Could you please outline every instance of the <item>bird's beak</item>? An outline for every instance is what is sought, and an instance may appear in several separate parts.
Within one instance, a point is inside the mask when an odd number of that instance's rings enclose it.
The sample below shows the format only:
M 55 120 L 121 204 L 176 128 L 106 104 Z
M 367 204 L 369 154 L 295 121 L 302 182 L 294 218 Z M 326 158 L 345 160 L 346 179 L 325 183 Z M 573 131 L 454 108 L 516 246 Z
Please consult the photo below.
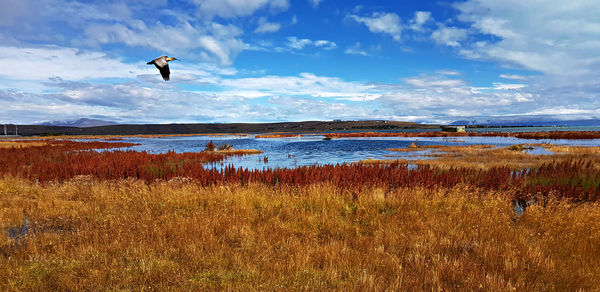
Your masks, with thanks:
M 177 60 L 179 59 L 173 58 L 175 57 L 171 57 L 166 60 L 170 61 Z

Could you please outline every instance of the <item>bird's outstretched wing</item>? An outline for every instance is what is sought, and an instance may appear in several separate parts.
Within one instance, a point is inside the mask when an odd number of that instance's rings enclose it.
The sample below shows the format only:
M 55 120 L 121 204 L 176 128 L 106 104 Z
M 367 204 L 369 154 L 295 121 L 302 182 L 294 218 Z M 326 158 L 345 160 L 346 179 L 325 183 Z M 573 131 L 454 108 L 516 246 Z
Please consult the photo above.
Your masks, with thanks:
M 167 81 L 170 80 L 170 70 L 168 64 L 166 64 L 163 66 L 162 67 L 155 64 L 156 67 L 158 68 L 163 79 L 163 80 Z

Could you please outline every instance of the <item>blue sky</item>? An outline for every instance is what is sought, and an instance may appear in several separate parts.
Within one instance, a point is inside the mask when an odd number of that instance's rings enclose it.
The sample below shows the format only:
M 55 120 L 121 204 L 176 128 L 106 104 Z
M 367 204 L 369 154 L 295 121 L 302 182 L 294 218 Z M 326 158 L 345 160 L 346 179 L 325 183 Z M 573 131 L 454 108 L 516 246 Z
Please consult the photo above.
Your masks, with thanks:
M 0 75 L 0 123 L 37 123 L 52 120 L 96 118 L 125 123 L 268 122 L 278 121 L 387 119 L 428 123 L 444 123 L 460 120 L 510 119 L 525 116 L 538 116 L 561 119 L 600 118 L 600 2 L 583 0 L 563 1 L 479 0 L 442 1 L 239 0 L 123 1 L 44 0 L 3 0 L 3 6 L 12 8 L 0 10 L 0 60 L 5 66 Z M 145 63 L 160 55 L 174 56 L 181 60 L 171 63 L 171 81 L 164 82 L 155 68 Z

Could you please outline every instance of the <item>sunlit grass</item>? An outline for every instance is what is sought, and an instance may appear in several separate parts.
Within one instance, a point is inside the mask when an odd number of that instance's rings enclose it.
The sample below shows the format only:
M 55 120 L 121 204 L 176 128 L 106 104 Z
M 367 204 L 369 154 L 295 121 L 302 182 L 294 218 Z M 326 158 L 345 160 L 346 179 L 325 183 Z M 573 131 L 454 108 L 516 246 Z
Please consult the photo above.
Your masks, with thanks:
M 305 186 L 269 186 L 260 184 L 205 187 L 180 179 L 149 184 L 135 180 L 97 181 L 89 177 L 81 177 L 43 187 L 28 181 L 7 177 L 0 180 L 1 226 L 18 228 L 27 217 L 31 225 L 27 234 L 18 243 L 2 234 L 0 270 L 0 286 L 2 290 L 74 290 L 155 289 L 159 290 L 220 289 L 251 290 L 255 289 L 414 290 L 476 290 L 559 290 L 594 289 L 600 279 L 600 210 L 597 203 L 573 204 L 551 200 L 542 205 L 532 205 L 517 219 L 507 194 L 462 186 L 446 189 L 402 189 L 368 188 L 357 194 L 326 184 Z
M 0 140 L 0 148 L 21 148 L 25 147 L 42 146 L 47 144 L 46 142 L 33 140 L 5 140 L 7 141 Z
M 564 146 L 549 144 L 518 144 L 505 147 L 498 147 L 491 145 L 478 145 L 456 146 L 439 145 L 399 148 L 392 148 L 387 150 L 398 152 L 410 152 L 428 150 L 434 150 L 430 153 L 424 155 L 429 159 L 417 159 L 413 163 L 420 165 L 426 165 L 438 167 L 444 169 L 460 167 L 483 169 L 489 169 L 495 167 L 502 167 L 506 166 L 515 169 L 536 168 L 543 164 L 552 163 L 558 161 L 581 160 L 589 160 L 600 166 L 600 147 L 574 146 Z M 545 155 L 531 154 L 524 150 L 530 150 L 536 147 L 540 147 L 554 153 L 551 155 Z

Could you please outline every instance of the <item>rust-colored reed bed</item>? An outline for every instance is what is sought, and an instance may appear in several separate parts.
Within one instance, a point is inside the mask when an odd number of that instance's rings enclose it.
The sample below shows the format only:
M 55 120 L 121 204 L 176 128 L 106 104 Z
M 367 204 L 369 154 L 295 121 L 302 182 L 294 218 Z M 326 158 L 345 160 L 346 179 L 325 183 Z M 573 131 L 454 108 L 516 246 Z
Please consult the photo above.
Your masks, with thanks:
M 365 137 L 455 137 L 478 136 L 503 137 L 512 137 L 524 139 L 600 139 L 600 131 L 558 131 L 536 132 L 487 132 L 483 133 L 475 132 L 449 132 L 438 131 L 434 132 L 368 132 L 346 133 L 335 133 L 325 134 L 325 137 L 330 138 L 342 138 Z
M 149 181 L 156 179 L 166 179 L 174 177 L 179 174 L 196 173 L 201 177 L 204 172 L 202 164 L 219 162 L 229 156 L 243 155 L 261 153 L 263 151 L 251 150 L 205 151 L 197 153 L 181 153 L 169 152 L 162 154 L 150 154 L 146 152 L 126 151 L 110 151 L 98 152 L 89 149 L 101 149 L 134 146 L 131 143 L 85 142 L 51 140 L 42 146 L 20 147 L 5 148 L 0 151 L 0 175 L 8 174 L 41 181 L 64 180 L 80 175 L 92 175 L 101 179 L 140 178 Z M 26 141 L 25 144 L 35 142 Z
M 515 171 L 513 168 L 498 166 L 484 170 L 471 168 L 450 168 L 446 170 L 421 164 L 416 170 L 410 170 L 406 164 L 374 165 L 359 164 L 345 165 L 306 166 L 293 169 L 278 169 L 256 170 L 239 169 L 231 166 L 224 166 L 221 170 L 204 168 L 203 164 L 221 162 L 228 154 L 216 152 L 151 154 L 146 152 L 124 151 L 109 151 L 99 152 L 81 149 L 129 145 L 122 143 L 55 141 L 63 145 L 19 148 L 8 148 L 0 150 L 0 175 L 9 175 L 42 181 L 63 181 L 81 175 L 90 175 L 102 180 L 109 179 L 135 178 L 151 182 L 157 179 L 169 179 L 177 177 L 189 178 L 204 186 L 235 183 L 239 184 L 260 183 L 270 185 L 282 184 L 303 186 L 318 183 L 328 183 L 358 192 L 363 187 L 409 188 L 422 187 L 428 188 L 451 187 L 464 183 L 484 189 L 507 190 L 514 190 L 515 196 L 526 197 L 540 194 L 571 198 L 584 201 L 595 201 L 599 199 L 600 170 L 588 161 L 569 161 L 545 164 L 538 168 L 527 171 Z

